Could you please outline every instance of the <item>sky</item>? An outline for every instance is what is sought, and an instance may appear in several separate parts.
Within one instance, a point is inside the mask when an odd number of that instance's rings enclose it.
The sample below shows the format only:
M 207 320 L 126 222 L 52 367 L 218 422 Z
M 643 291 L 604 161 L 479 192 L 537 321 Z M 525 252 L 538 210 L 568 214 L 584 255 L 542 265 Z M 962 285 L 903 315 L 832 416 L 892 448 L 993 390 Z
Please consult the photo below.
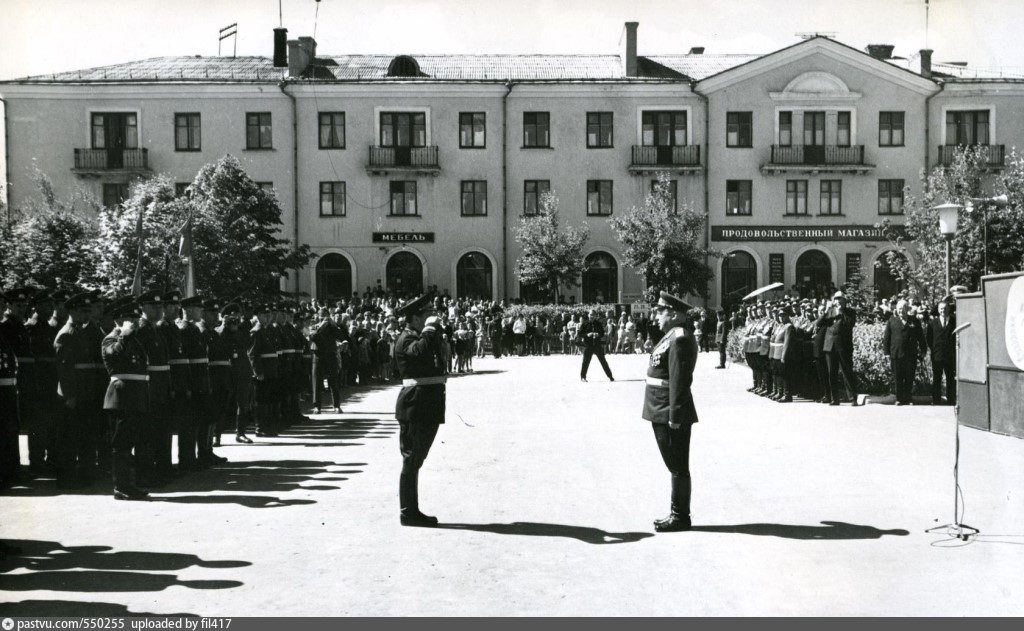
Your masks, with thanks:
M 319 54 L 376 53 L 619 53 L 624 21 L 639 21 L 639 54 L 685 53 L 693 46 L 706 46 L 706 53 L 765 53 L 797 42 L 799 32 L 826 32 L 859 49 L 870 43 L 895 43 L 897 55 L 909 55 L 925 46 L 925 0 L 321 0 L 281 0 L 284 24 L 291 38 L 315 34 Z M 80 69 L 152 57 L 174 55 L 216 55 L 218 28 L 238 23 L 237 54 L 272 56 L 272 29 L 278 25 L 278 0 L 0 0 L 0 79 Z M 1024 72 L 1024 40 L 1019 33 L 1024 21 L 1024 0 L 931 0 L 929 40 L 936 61 L 968 61 L 971 66 Z M 231 53 L 230 39 L 223 50 Z

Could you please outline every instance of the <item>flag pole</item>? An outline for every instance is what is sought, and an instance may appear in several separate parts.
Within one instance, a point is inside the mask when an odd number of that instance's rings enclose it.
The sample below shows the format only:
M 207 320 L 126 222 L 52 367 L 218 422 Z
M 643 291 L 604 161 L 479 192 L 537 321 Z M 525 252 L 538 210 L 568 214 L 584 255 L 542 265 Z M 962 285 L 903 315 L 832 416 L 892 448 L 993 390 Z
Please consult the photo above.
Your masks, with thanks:
M 144 247 L 143 219 L 144 213 L 144 208 L 140 207 L 137 221 L 136 232 L 136 237 L 138 241 L 137 256 L 137 262 L 133 279 L 132 288 L 132 296 L 137 297 L 142 294 L 142 263 Z

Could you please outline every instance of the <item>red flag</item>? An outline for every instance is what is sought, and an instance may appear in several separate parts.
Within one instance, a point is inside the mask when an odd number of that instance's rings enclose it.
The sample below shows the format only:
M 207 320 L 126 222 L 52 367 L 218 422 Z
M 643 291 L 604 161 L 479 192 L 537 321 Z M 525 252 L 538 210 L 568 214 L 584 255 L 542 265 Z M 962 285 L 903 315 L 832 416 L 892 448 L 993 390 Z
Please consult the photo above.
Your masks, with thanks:
M 187 219 L 181 230 L 181 237 L 179 245 L 179 256 L 182 262 L 186 267 L 186 272 L 182 289 L 185 297 L 191 297 L 196 295 L 195 286 L 192 233 L 192 215 L 190 211 Z
M 144 245 L 143 224 L 143 217 L 144 211 L 140 209 L 137 221 L 136 233 L 136 237 L 138 241 L 137 259 L 137 263 L 133 280 L 132 289 L 132 295 L 138 298 L 142 293 L 142 262 Z

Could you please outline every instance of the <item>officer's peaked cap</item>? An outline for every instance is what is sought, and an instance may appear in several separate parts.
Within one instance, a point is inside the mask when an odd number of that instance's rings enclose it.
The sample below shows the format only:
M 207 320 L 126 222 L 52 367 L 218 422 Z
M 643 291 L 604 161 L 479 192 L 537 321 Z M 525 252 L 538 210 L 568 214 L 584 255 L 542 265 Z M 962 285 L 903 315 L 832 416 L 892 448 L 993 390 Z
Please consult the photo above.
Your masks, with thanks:
M 658 306 L 666 307 L 682 313 L 685 313 L 694 308 L 694 307 L 677 297 L 664 291 L 661 291 L 659 297 Z
M 181 302 L 181 292 L 178 290 L 172 290 L 167 292 L 162 295 L 162 299 L 164 302 L 179 303 Z
M 15 302 L 17 301 L 28 302 L 36 291 L 28 287 L 15 287 L 4 293 L 4 298 L 9 302 Z
M 92 292 L 82 292 L 69 297 L 64 303 L 65 309 L 69 310 L 90 306 L 97 301 Z
M 137 300 L 138 305 L 149 304 L 162 304 L 166 302 L 161 291 L 159 290 L 151 290 L 141 294 Z
M 135 316 L 137 313 L 137 306 L 133 296 L 124 296 L 113 300 L 108 304 L 104 310 L 105 314 L 113 318 L 118 318 L 128 316 Z
M 188 307 L 202 307 L 204 300 L 201 296 L 193 296 L 183 299 L 180 304 L 183 308 Z

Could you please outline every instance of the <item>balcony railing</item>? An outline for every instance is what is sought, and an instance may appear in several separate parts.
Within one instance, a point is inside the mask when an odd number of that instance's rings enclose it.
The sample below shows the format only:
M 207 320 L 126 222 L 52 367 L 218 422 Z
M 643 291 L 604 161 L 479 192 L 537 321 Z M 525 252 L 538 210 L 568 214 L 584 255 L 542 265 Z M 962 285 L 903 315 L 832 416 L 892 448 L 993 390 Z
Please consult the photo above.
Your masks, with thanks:
M 1005 145 L 976 145 L 972 146 L 952 145 L 939 145 L 939 164 L 942 166 L 948 166 L 952 165 L 958 149 L 960 150 L 977 149 L 982 155 L 986 162 L 988 167 L 1000 167 L 1004 166 L 1005 158 Z
M 701 163 L 700 158 L 700 145 L 660 146 L 639 146 L 633 145 L 632 150 L 631 168 L 658 167 L 699 167 Z
M 788 146 L 772 145 L 771 152 L 771 165 L 864 165 L 864 145 L 847 146 L 829 145 L 802 145 Z
M 435 171 L 440 169 L 438 158 L 438 146 L 412 147 L 392 147 L 370 146 L 368 168 L 372 170 L 387 169 L 420 170 Z
M 124 171 L 149 171 L 148 158 L 148 152 L 147 148 L 123 149 L 83 149 L 75 148 L 74 153 L 74 166 L 73 170 L 83 172 Z

